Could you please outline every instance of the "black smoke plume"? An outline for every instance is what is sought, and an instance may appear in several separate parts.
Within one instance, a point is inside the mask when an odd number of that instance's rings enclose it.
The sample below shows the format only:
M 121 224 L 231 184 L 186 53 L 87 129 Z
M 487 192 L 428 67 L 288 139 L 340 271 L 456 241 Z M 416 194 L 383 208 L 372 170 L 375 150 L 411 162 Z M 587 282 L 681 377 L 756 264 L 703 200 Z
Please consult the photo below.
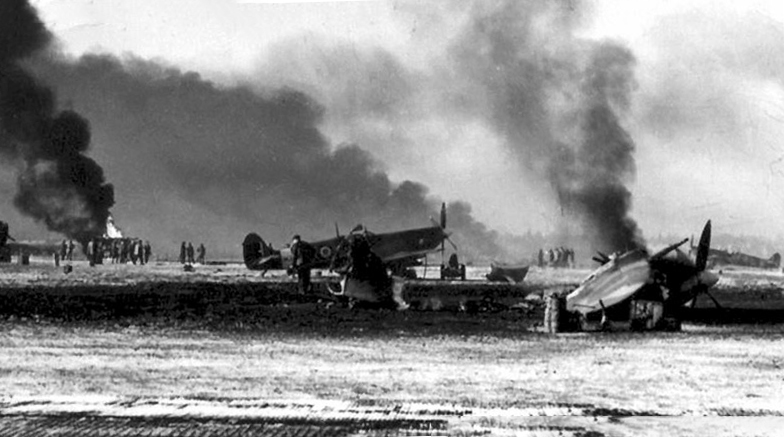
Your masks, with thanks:
M 576 217 L 582 224 L 583 231 L 595 248 L 610 251 L 623 250 L 643 246 L 643 240 L 635 221 L 630 217 L 631 193 L 625 185 L 635 177 L 634 142 L 622 126 L 620 117 L 628 108 L 634 84 L 634 56 L 627 48 L 613 42 L 584 40 L 574 35 L 583 15 L 580 2 L 498 1 L 469 5 L 469 20 L 451 49 L 452 58 L 457 62 L 449 66 L 464 72 L 483 97 L 477 98 L 485 116 L 517 155 L 524 168 L 537 174 L 551 186 L 567 218 Z
M 109 208 L 114 204 L 113 187 L 105 182 L 103 171 L 95 161 L 84 155 L 90 144 L 90 127 L 88 121 L 72 110 L 59 111 L 53 91 L 32 75 L 23 64 L 29 58 L 47 47 L 52 37 L 36 14 L 35 10 L 24 0 L 8 0 L 0 3 L 0 152 L 5 160 L 18 166 L 17 193 L 14 198 L 14 204 L 22 213 L 45 223 L 49 229 L 81 241 L 104 233 Z
M 625 185 L 634 175 L 635 167 L 633 156 L 635 146 L 631 137 L 622 127 L 615 111 L 625 109 L 628 105 L 628 93 L 634 59 L 629 51 L 621 47 L 603 44 L 593 49 L 590 61 L 581 85 L 581 100 L 575 121 L 579 127 L 579 139 L 571 147 L 562 145 L 555 148 L 559 153 L 550 161 L 549 176 L 561 204 L 567 209 L 575 212 L 584 220 L 587 233 L 600 249 L 611 251 L 645 247 L 636 222 L 628 215 L 631 208 L 631 193 Z
M 336 222 L 344 233 L 360 222 L 375 233 L 430 225 L 429 217 L 438 217 L 441 199 L 430 194 L 426 186 L 413 181 L 393 182 L 379 162 L 358 144 L 332 144 L 319 130 L 327 109 L 304 92 L 286 87 L 260 90 L 246 85 L 221 86 L 196 74 L 137 58 L 90 54 L 74 59 L 52 56 L 38 57 L 31 65 L 38 76 L 57 86 L 59 92 L 90 118 L 108 161 L 106 165 L 125 201 L 114 208 L 126 232 L 145 236 L 174 251 L 182 240 L 204 241 L 216 256 L 239 256 L 239 243 L 247 232 L 257 232 L 277 246 L 297 232 L 309 241 L 334 236 Z M 448 227 L 466 259 L 482 260 L 498 257 L 502 252 L 495 240 L 496 235 L 472 217 L 470 207 L 460 202 L 448 204 Z M 461 244 L 465 241 L 481 241 L 482 245 Z

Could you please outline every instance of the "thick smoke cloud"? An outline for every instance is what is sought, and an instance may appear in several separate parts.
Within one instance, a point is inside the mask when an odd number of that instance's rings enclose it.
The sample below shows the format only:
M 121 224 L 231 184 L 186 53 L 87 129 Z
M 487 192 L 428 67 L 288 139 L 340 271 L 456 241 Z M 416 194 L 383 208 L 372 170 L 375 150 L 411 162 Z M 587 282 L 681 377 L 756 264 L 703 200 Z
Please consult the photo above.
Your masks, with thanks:
M 580 233 L 589 239 L 592 247 L 606 251 L 622 250 L 643 245 L 642 235 L 631 217 L 631 195 L 626 185 L 634 179 L 634 143 L 623 126 L 623 118 L 630 106 L 636 60 L 630 51 L 617 43 L 579 38 L 576 33 L 591 11 L 580 2 L 486 1 L 478 2 L 402 2 L 395 7 L 418 32 L 411 45 L 423 48 L 425 62 L 411 62 L 381 50 L 313 38 L 278 43 L 259 66 L 260 83 L 277 82 L 303 88 L 330 103 L 324 129 L 337 135 L 361 139 L 360 146 L 403 168 L 414 168 L 423 160 L 431 170 L 445 164 L 444 153 L 467 150 L 472 161 L 498 165 L 487 157 L 508 154 L 519 164 L 502 183 L 519 183 L 515 196 L 533 199 L 528 208 L 543 210 L 556 203 L 564 213 L 563 221 L 581 223 Z M 464 142 L 479 142 L 479 147 L 464 147 Z M 571 229 L 567 225 L 557 224 L 554 229 Z M 505 151 L 492 146 L 501 142 Z M 476 183 L 482 184 L 481 177 L 473 176 Z
M 89 116 L 104 147 L 101 153 L 122 158 L 106 166 L 117 183 L 120 197 L 127 200 L 116 206 L 118 224 L 134 223 L 133 232 L 177 248 L 178 239 L 206 240 L 222 257 L 240 254 L 235 247 L 249 231 L 256 231 L 275 244 L 287 240 L 296 232 L 308 239 L 329 238 L 337 222 L 345 233 L 358 222 L 377 232 L 430 225 L 428 216 L 437 216 L 441 201 L 428 193 L 426 186 L 412 181 L 393 182 L 373 156 L 356 144 L 333 145 L 319 130 L 327 109 L 303 92 L 291 88 L 253 89 L 247 86 L 222 87 L 197 75 L 136 58 L 119 59 L 108 55 L 88 55 L 78 59 L 38 58 L 33 65 L 34 70 Z M 465 235 L 476 240 L 487 240 L 480 250 L 468 246 L 464 253 L 475 259 L 486 259 L 502 253 L 494 240 L 495 235 L 471 217 L 469 206 L 458 203 L 448 206 L 449 221 L 455 223 L 455 240 Z M 154 218 L 155 223 L 144 224 L 147 217 Z M 143 211 L 139 210 L 137 202 L 143 202 Z
M 113 187 L 105 182 L 102 169 L 95 161 L 84 155 L 90 144 L 90 131 L 89 122 L 72 110 L 59 111 L 54 93 L 34 77 L 22 64 L 28 58 L 46 47 L 51 40 L 51 36 L 28 3 L 21 0 L 9 0 L 0 4 L 0 151 L 5 161 L 18 167 L 17 191 L 13 203 L 22 213 L 46 224 L 48 229 L 81 241 L 104 233 L 109 208 L 113 203 Z
M 472 6 L 471 17 L 464 31 L 452 49 L 458 66 L 469 73 L 479 92 L 488 99 L 485 107 L 489 122 L 502 134 L 525 168 L 538 174 L 551 185 L 560 205 L 569 215 L 581 221 L 584 233 L 598 249 L 612 251 L 643 246 L 643 240 L 635 222 L 630 216 L 631 194 L 626 185 L 634 176 L 634 142 L 622 126 L 619 115 L 628 109 L 634 84 L 633 73 L 635 59 L 629 50 L 615 43 L 583 40 L 575 36 L 575 28 L 580 18 L 579 5 L 572 2 L 510 2 Z

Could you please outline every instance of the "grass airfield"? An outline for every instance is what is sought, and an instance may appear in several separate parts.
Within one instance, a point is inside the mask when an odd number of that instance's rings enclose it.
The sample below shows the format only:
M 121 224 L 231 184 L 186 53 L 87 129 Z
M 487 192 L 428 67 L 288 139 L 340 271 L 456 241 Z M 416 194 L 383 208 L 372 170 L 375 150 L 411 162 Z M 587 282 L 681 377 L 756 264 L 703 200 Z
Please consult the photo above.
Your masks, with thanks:
M 281 273 L 258 274 L 237 265 L 196 266 L 196 272 L 186 273 L 179 264 L 88 266 L 77 261 L 70 275 L 41 260 L 30 266 L 0 265 L 0 434 L 101 435 L 413 435 L 779 435 L 784 426 L 784 308 L 784 276 L 779 272 L 724 269 L 714 295 L 728 309 L 728 323 L 723 323 L 706 297 L 699 300 L 695 318 L 679 333 L 624 333 L 548 335 L 541 332 L 542 309 L 539 296 L 549 290 L 575 286 L 588 270 L 532 269 L 523 286 L 489 286 L 479 280 L 490 268 L 470 267 L 468 283 L 411 283 L 410 287 L 475 289 L 519 299 L 515 308 L 475 312 L 443 311 L 405 311 L 351 308 L 322 297 L 298 295 L 295 282 Z

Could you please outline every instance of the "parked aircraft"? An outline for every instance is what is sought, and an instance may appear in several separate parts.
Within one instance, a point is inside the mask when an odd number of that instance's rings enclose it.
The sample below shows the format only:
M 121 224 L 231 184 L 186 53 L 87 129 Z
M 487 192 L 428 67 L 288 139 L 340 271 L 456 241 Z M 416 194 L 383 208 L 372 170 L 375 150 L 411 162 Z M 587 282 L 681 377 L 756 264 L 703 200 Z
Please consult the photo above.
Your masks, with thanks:
M 709 294 L 708 289 L 718 282 L 718 277 L 706 269 L 710 249 L 711 225 L 709 220 L 704 228 L 697 248 L 695 261 L 678 248 L 690 240 L 688 239 L 671 245 L 651 255 L 645 249 L 637 249 L 618 255 L 608 256 L 601 254 L 595 259 L 604 263 L 565 298 L 565 308 L 567 312 L 580 314 L 585 318 L 592 314 L 601 314 L 602 319 L 616 317 L 641 321 L 649 328 L 654 328 L 665 317 L 675 315 L 678 308 L 689 302 L 693 305 L 699 295 L 706 294 L 718 306 L 718 302 Z
M 719 268 L 729 266 L 749 267 L 765 269 L 777 269 L 781 267 L 781 255 L 777 252 L 767 259 L 754 256 L 739 252 L 732 252 L 716 249 L 710 249 L 707 263 L 709 268 Z
M 529 270 L 529 266 L 527 265 L 512 266 L 506 265 L 500 265 L 492 264 L 490 273 L 486 274 L 487 281 L 496 282 L 506 282 L 513 284 L 521 283 L 526 276 Z
M 440 221 L 432 226 L 428 227 L 376 234 L 359 225 L 352 230 L 348 236 L 362 234 L 370 246 L 370 250 L 381 259 L 383 265 L 395 275 L 404 276 L 410 275 L 409 267 L 421 265 L 423 259 L 427 254 L 438 250 L 445 240 L 452 243 L 446 230 L 446 206 L 442 203 Z M 255 270 L 289 269 L 292 262 L 292 254 L 290 248 L 286 247 L 276 250 L 255 233 L 249 233 L 243 241 L 243 259 L 248 269 Z M 311 268 L 329 268 L 340 258 L 346 256 L 347 244 L 347 236 L 343 236 L 338 231 L 336 237 L 308 243 L 315 249 L 315 258 L 307 265 Z
M 0 262 L 10 262 L 12 254 L 24 255 L 51 255 L 58 252 L 59 248 L 58 243 L 43 241 L 18 241 L 9 234 L 9 224 L 0 220 Z

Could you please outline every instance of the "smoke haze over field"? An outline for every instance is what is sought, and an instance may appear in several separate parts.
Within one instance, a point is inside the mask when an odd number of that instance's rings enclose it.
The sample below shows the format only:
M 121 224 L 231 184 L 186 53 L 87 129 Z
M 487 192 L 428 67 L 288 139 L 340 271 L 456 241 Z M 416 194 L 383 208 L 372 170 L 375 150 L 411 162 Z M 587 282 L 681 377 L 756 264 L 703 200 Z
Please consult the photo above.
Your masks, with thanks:
M 362 220 L 373 231 L 427 225 L 427 215 L 436 215 L 440 198 L 461 200 L 450 208 L 468 215 L 448 221 L 470 227 L 475 238 L 452 237 L 465 250 L 491 240 L 484 254 L 501 253 L 494 232 L 556 231 L 561 243 L 585 233 L 591 247 L 609 250 L 643 244 L 642 234 L 694 233 L 711 217 L 718 232 L 784 234 L 777 218 L 784 214 L 783 161 L 784 114 L 781 57 L 782 14 L 770 19 L 755 11 L 771 9 L 760 0 L 751 8 L 734 3 L 685 4 L 597 2 L 336 2 L 301 5 L 246 5 L 215 0 L 121 1 L 62 3 L 38 0 L 44 19 L 68 53 L 81 54 L 98 46 L 112 55 L 49 55 L 25 64 L 58 91 L 58 101 L 89 119 L 93 146 L 89 155 L 102 164 L 117 190 L 116 220 L 129 233 L 163 241 L 202 240 L 230 255 L 240 250 L 227 245 L 253 229 L 278 245 L 296 231 L 311 238 L 332 235 L 335 220 L 345 229 Z M 368 199 L 364 207 L 348 200 Z M 26 225 L 16 218 L 13 229 Z
M 261 62 L 258 73 L 262 83 L 277 82 L 306 89 L 327 103 L 326 130 L 337 136 L 360 137 L 362 146 L 384 157 L 384 162 L 402 162 L 409 166 L 420 157 L 432 167 L 452 164 L 440 154 L 456 147 L 442 143 L 474 141 L 480 145 L 464 151 L 468 159 L 487 160 L 486 155 L 513 156 L 518 166 L 508 170 L 509 175 L 524 172 L 524 181 L 509 177 L 502 183 L 517 186 L 517 197 L 548 196 L 574 219 L 582 223 L 582 231 L 599 250 L 614 251 L 645 244 L 631 215 L 631 191 L 624 185 L 634 180 L 634 144 L 619 115 L 630 107 L 635 59 L 628 49 L 616 43 L 587 41 L 573 35 L 585 12 L 579 2 L 545 2 L 498 1 L 418 4 L 406 4 L 406 12 L 418 18 L 425 30 L 458 22 L 441 55 L 434 55 L 428 67 L 412 68 L 389 52 L 314 39 L 289 41 L 272 47 L 271 54 Z M 455 138 L 454 131 L 465 125 L 481 126 L 486 137 Z
M 76 60 L 57 58 L 37 59 L 32 69 L 48 82 L 53 83 L 98 126 L 96 135 L 106 147 L 101 155 L 126 158 L 108 166 L 120 185 L 132 187 L 119 205 L 127 203 L 130 210 L 118 215 L 119 224 L 143 237 L 151 234 L 158 241 L 165 241 L 167 232 L 189 240 L 207 240 L 213 248 L 230 255 L 231 242 L 240 242 L 244 232 L 259 231 L 274 242 L 287 241 L 294 232 L 312 239 L 332 236 L 335 222 L 342 224 L 345 230 L 362 221 L 373 231 L 429 226 L 428 217 L 438 213 L 439 199 L 428 197 L 427 188 L 415 182 L 392 183 L 370 154 L 356 145 L 346 144 L 333 147 L 318 128 L 326 108 L 302 92 L 286 88 L 266 89 L 263 94 L 244 86 L 220 87 L 193 73 L 186 73 L 151 62 L 132 58 L 121 60 L 113 57 L 88 55 Z M 480 259 L 501 254 L 492 234 L 470 217 L 470 207 L 455 202 L 449 206 L 450 221 L 461 224 L 453 230 L 459 235 L 475 240 L 488 240 L 479 251 L 467 247 L 467 252 Z M 154 223 L 139 225 L 147 217 L 154 219 Z M 205 226 L 204 215 L 212 222 Z

